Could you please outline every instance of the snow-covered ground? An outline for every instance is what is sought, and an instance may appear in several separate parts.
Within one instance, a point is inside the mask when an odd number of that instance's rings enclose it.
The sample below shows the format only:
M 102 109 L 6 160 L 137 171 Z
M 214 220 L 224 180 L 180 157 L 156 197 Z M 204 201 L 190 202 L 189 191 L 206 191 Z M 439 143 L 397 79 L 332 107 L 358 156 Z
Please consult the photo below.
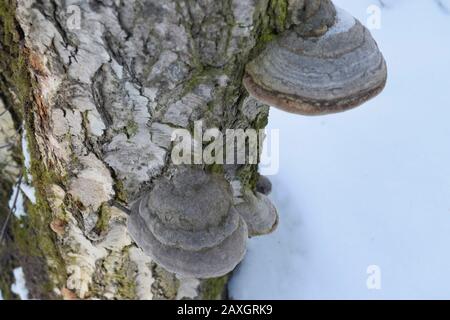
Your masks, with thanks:
M 388 62 L 389 72 L 388 86 L 380 96 L 361 107 L 345 113 L 321 117 L 301 117 L 271 109 L 269 128 L 280 129 L 280 169 L 278 174 L 271 177 L 274 187 L 272 198 L 279 209 L 280 223 L 278 230 L 272 235 L 250 240 L 247 257 L 238 269 L 230 285 L 230 295 L 236 299 L 336 299 L 450 298 L 450 9 L 449 0 L 441 0 L 441 7 L 433 0 L 383 0 L 387 7 L 381 10 L 381 30 L 371 30 Z M 366 11 L 371 4 L 379 4 L 376 0 L 336 0 L 335 3 L 365 22 L 369 16 Z M 381 289 L 368 289 L 366 284 L 368 277 L 367 268 L 372 265 L 380 271 Z
M 28 298 L 29 293 L 27 288 L 26 285 L 25 279 L 22 267 L 21 267 L 14 269 L 13 272 L 15 278 L 15 282 L 11 287 L 11 291 L 19 296 L 21 300 L 27 300 Z

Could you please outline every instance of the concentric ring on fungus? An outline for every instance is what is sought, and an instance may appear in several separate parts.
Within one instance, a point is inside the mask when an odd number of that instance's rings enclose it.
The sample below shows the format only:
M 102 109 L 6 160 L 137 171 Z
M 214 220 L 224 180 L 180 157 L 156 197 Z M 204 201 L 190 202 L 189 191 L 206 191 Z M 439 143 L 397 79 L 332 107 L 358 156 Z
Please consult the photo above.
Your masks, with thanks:
M 269 43 L 260 55 L 247 64 L 243 82 L 245 87 L 251 95 L 262 102 L 273 106 L 288 112 L 305 115 L 320 115 L 345 111 L 358 106 L 375 96 L 382 91 L 386 83 L 387 71 L 386 63 L 375 41 L 368 30 L 357 20 L 341 9 L 337 9 L 335 24 L 319 37 L 303 37 L 293 28 L 286 31 L 273 41 Z

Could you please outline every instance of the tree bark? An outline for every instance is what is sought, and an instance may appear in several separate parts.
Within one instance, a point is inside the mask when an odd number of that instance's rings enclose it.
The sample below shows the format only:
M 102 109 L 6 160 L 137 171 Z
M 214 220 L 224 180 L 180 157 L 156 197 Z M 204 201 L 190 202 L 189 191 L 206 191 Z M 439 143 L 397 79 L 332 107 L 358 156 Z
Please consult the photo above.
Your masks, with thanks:
M 0 248 L 0 289 L 5 299 L 19 297 L 10 290 L 14 280 L 12 269 L 23 267 L 30 299 L 76 298 L 125 299 L 217 299 L 226 297 L 227 276 L 208 280 L 180 280 L 154 263 L 135 246 L 126 231 L 126 214 L 119 208 L 125 207 L 145 189 L 151 187 L 152 180 L 170 168 L 171 132 L 178 127 L 192 130 L 194 121 L 201 120 L 206 128 L 265 128 L 269 109 L 249 97 L 241 83 L 245 64 L 270 40 L 285 28 L 289 0 L 129 0 L 65 1 L 43 0 L 0 0 L 0 22 L 1 60 L 0 90 L 11 125 L 23 135 L 25 143 L 18 143 L 7 151 L 19 167 L 7 176 L 2 173 L 0 200 L 0 227 L 10 212 L 7 205 L 19 172 L 23 172 L 25 183 L 35 187 L 36 201 L 25 198 L 26 216 L 19 219 L 13 216 L 8 225 L 4 243 Z M 205 166 L 205 170 L 221 171 L 235 187 L 236 194 L 247 188 L 253 188 L 257 177 L 257 165 Z

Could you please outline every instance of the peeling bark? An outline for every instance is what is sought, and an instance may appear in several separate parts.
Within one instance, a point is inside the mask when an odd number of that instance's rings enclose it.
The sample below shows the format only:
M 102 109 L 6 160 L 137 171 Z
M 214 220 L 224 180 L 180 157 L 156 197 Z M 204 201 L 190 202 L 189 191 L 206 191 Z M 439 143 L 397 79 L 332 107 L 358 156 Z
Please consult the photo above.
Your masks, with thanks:
M 12 268 L 23 266 L 31 298 L 170 299 L 218 299 L 226 297 L 227 277 L 206 280 L 178 279 L 155 264 L 135 246 L 126 231 L 126 214 L 119 207 L 126 207 L 144 190 L 151 188 L 153 179 L 170 170 L 177 170 L 170 160 L 172 130 L 179 128 L 192 129 L 194 121 L 202 120 L 204 127 L 228 128 L 232 129 L 263 128 L 267 123 L 268 108 L 249 98 L 241 83 L 245 64 L 277 33 L 286 27 L 288 0 L 183 0 L 130 0 L 64 1 L 42 0 L 1 0 L 1 52 L 2 64 L 0 87 L 6 105 L 10 107 L 15 127 L 24 122 L 24 134 L 30 150 L 31 166 L 24 169 L 29 183 L 35 187 L 37 199 L 35 205 L 26 200 L 27 216 L 21 219 L 14 219 L 9 226 L 5 244 L 0 250 L 0 287 L 5 298 L 15 298 L 9 289 L 12 282 Z M 234 185 L 238 196 L 246 189 L 254 188 L 257 175 L 257 165 L 205 166 L 205 170 L 219 171 Z M 0 223 L 8 213 L 5 203 L 10 195 L 14 179 L 2 179 Z M 12 152 L 19 167 L 24 167 L 23 149 L 17 148 Z

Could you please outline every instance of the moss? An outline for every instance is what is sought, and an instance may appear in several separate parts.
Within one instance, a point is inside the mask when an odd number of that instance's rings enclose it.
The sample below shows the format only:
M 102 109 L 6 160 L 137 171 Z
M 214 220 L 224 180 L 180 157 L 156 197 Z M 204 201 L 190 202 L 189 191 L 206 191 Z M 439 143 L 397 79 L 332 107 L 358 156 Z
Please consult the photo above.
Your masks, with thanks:
M 201 293 L 202 291 L 202 299 L 207 300 L 218 300 L 223 299 L 226 294 L 226 286 L 229 279 L 229 275 L 226 275 L 221 277 L 217 278 L 208 279 L 203 281 L 202 286 Z
M 124 255 L 126 258 L 126 260 L 119 271 L 114 275 L 114 279 L 118 284 L 118 293 L 121 299 L 136 299 L 136 282 L 133 273 L 129 271 L 133 269 L 130 266 L 130 261 L 128 253 L 128 247 L 124 251 Z
M 28 215 L 20 221 L 13 219 L 10 229 L 13 243 L 16 248 L 19 261 L 24 268 L 27 283 L 31 283 L 32 289 L 32 298 L 52 298 L 54 285 L 65 282 L 66 271 L 56 245 L 56 240 L 49 226 L 51 219 L 51 210 L 46 199 L 46 186 L 53 183 L 64 183 L 64 178 L 60 177 L 51 170 L 45 167 L 39 153 L 32 133 L 34 128 L 34 116 L 32 111 L 35 106 L 32 95 L 34 83 L 28 68 L 29 51 L 23 45 L 23 33 L 15 18 L 16 1 L 8 0 L 0 0 L 0 33 L 2 44 L 2 50 L 0 50 L 0 91 L 5 94 L 7 104 L 12 106 L 16 125 L 20 125 L 24 120 L 31 158 L 31 171 L 25 173 L 33 176 L 33 184 L 35 188 L 37 201 L 35 205 L 27 202 L 26 207 Z
M 122 270 L 115 275 L 115 279 L 118 283 L 118 293 L 121 299 L 136 299 L 136 284 L 135 279 L 126 275 L 126 270 Z
M 253 190 L 256 188 L 256 184 L 258 179 L 258 165 L 252 165 L 254 164 L 250 165 L 247 165 L 240 168 L 237 173 L 238 177 L 242 184 L 242 188 L 244 189 L 248 189 Z
M 125 129 L 126 129 L 126 133 L 128 138 L 132 137 L 133 136 L 137 133 L 139 128 L 137 123 L 133 120 L 129 120 Z
M 273 41 L 286 29 L 288 16 L 288 0 L 269 0 L 266 2 L 260 2 L 267 7 L 256 10 L 258 16 L 254 17 L 256 22 L 255 27 L 256 46 L 251 51 L 246 61 L 252 61 L 266 47 L 269 42 Z M 257 165 L 244 165 L 238 171 L 238 176 L 244 188 L 255 189 L 258 176 L 258 169 Z M 263 129 L 267 126 L 268 120 L 268 112 L 261 112 L 257 117 L 250 125 L 254 129 L 259 130 Z
M 222 164 L 219 164 L 215 163 L 207 166 L 207 170 L 211 172 L 212 173 L 223 174 L 224 170 L 224 168 Z
M 273 33 L 264 33 L 264 35 L 263 33 L 259 39 L 261 44 L 265 44 L 264 45 L 269 42 L 275 39 L 276 35 Z
M 26 208 L 27 216 L 17 219 L 15 218 L 10 221 L 10 230 L 12 237 L 12 245 L 11 249 L 17 258 L 16 266 L 22 266 L 24 270 L 27 283 L 32 298 L 37 298 L 48 299 L 54 297 L 53 289 L 56 283 L 65 281 L 65 269 L 64 265 L 59 257 L 59 253 L 55 245 L 55 240 L 48 226 L 50 222 L 46 215 L 42 213 L 47 209 L 38 197 L 36 205 L 27 202 L 25 208 Z M 14 266 L 6 267 L 2 261 L 2 268 L 10 269 Z
M 269 113 L 267 112 L 260 112 L 254 121 L 253 126 L 256 130 L 260 130 L 264 129 L 267 125 L 268 123 L 268 119 Z
M 288 14 L 288 1 L 286 0 L 271 0 L 269 6 L 269 14 L 271 18 L 272 27 L 279 33 L 285 30 Z
M 122 299 L 135 299 L 136 297 L 136 285 L 134 279 L 131 279 L 125 276 L 119 274 L 118 273 L 117 278 L 119 280 L 119 284 L 118 293 Z
M 204 68 L 202 67 L 197 69 L 196 70 L 196 71 L 186 83 L 185 83 L 182 96 L 190 92 L 201 83 L 205 79 Z
M 14 281 L 14 277 L 12 271 L 16 266 L 14 257 L 9 257 L 5 251 L 5 246 L 0 250 L 1 264 L 2 268 L 0 270 L 0 289 L 4 300 L 19 299 L 11 290 L 11 285 Z
M 90 286 L 88 296 L 85 298 L 92 299 L 104 299 L 106 291 L 111 295 L 112 289 L 116 290 L 112 298 L 121 300 L 126 299 L 136 299 L 136 291 L 135 268 L 129 257 L 128 251 L 130 247 L 126 247 L 122 252 L 112 252 L 107 258 L 96 262 L 96 271 L 93 276 L 93 281 Z M 118 261 L 118 257 L 124 258 Z
M 275 39 L 281 33 L 286 29 L 288 16 L 288 0 L 270 0 L 266 2 L 267 6 L 260 14 L 255 20 L 257 22 L 255 30 L 257 39 L 256 44 L 249 56 L 249 61 L 255 57 L 265 48 L 267 44 Z
M 5 279 L 3 274 L 1 274 L 0 279 L 0 288 L 2 296 L 4 300 L 13 300 L 17 297 L 11 292 L 10 287 L 10 282 L 12 282 L 12 280 L 9 280 L 9 282 L 6 278 Z
M 0 288 L 3 298 L 7 300 L 16 298 L 14 294 L 11 291 L 11 283 L 14 281 L 12 271 L 16 266 L 15 257 L 11 253 L 9 241 L 5 241 L 0 247 Z M 0 179 L 0 226 L 2 226 L 6 218 L 9 211 L 8 202 L 10 198 L 13 185 L 12 181 L 8 179 L 4 179 Z
M 51 283 L 45 283 L 41 284 L 51 290 L 55 285 L 66 283 L 66 271 L 65 266 L 56 245 L 56 236 L 49 226 L 52 220 L 50 207 L 43 196 L 37 190 L 37 203 L 33 205 L 29 203 L 27 206 L 27 223 L 25 227 L 23 233 L 18 232 L 16 227 L 15 235 L 20 234 L 18 242 L 22 244 L 21 251 L 30 256 L 45 258 L 47 265 L 42 267 L 44 271 L 48 274 L 48 278 Z
M 14 90 L 15 97 L 23 107 L 29 101 L 31 82 L 26 63 L 26 53 L 21 46 L 21 33 L 15 18 L 15 1 L 7 0 L 0 0 L 0 23 L 2 26 L 1 34 L 2 38 L 2 50 L 0 50 L 0 72 L 5 81 L 1 81 L 0 87 L 2 92 L 7 93 L 9 88 Z M 22 116 L 24 110 L 21 108 L 15 108 L 15 112 Z
M 182 95 L 185 95 L 192 91 L 202 83 L 210 83 L 211 79 L 224 73 L 224 68 L 216 68 L 210 66 L 206 67 L 202 65 L 198 65 L 195 70 L 191 77 L 184 83 Z
M 121 180 L 115 179 L 116 182 L 114 186 L 114 190 L 116 195 L 117 200 L 127 203 L 127 193 L 124 186 L 123 182 Z
M 152 274 L 155 280 L 152 285 L 152 292 L 155 299 L 174 299 L 176 298 L 180 283 L 179 281 L 173 273 L 170 273 L 155 263 L 152 263 Z
M 99 210 L 98 217 L 98 219 L 94 228 L 94 232 L 98 234 L 102 234 L 108 230 L 110 218 L 111 218 L 111 212 L 109 206 L 103 203 Z

